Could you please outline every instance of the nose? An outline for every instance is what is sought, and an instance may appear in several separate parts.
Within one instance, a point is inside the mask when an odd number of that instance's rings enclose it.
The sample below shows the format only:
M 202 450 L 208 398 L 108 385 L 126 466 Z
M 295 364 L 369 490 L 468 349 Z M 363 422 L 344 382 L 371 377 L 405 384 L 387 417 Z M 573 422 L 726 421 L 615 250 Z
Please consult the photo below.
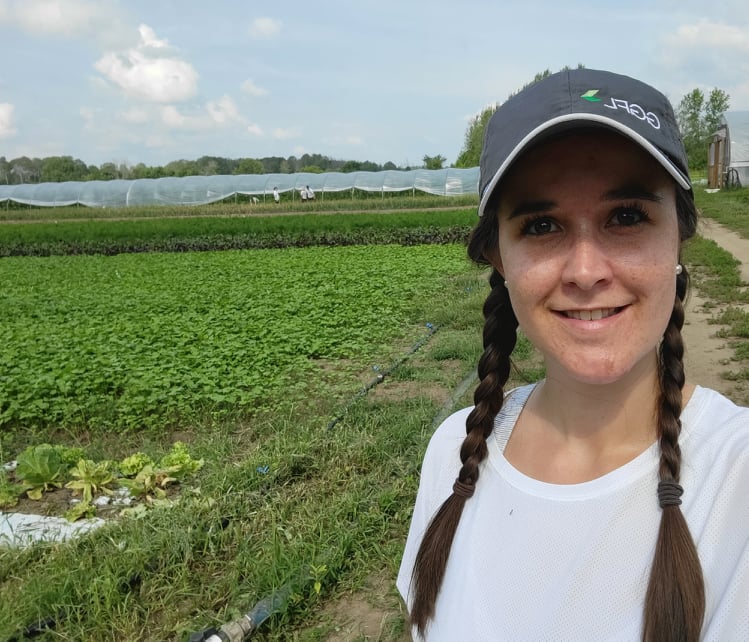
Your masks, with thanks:
M 597 239 L 591 235 L 585 235 L 571 239 L 565 259 L 562 274 L 563 283 L 575 286 L 583 290 L 590 290 L 598 284 L 610 281 L 612 274 L 611 258 Z

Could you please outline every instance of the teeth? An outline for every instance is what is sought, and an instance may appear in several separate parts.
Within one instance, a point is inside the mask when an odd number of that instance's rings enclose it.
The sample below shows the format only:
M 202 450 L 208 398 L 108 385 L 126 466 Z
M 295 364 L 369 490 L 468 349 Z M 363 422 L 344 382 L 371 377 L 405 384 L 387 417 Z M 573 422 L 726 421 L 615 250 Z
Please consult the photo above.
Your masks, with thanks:
M 599 320 L 603 318 L 606 318 L 612 315 L 616 312 L 617 308 L 605 308 L 607 309 L 584 310 L 578 310 L 568 311 L 564 314 L 570 318 L 588 321 L 595 320 Z

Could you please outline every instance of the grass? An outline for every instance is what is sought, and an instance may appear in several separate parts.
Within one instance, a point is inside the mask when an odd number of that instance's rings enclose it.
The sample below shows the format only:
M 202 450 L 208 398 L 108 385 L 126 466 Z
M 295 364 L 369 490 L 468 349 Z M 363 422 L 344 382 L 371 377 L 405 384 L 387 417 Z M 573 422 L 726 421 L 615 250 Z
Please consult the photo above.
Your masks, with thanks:
M 745 238 L 749 238 L 749 199 L 749 187 L 735 190 L 721 190 L 717 192 L 710 193 L 698 188 L 695 192 L 695 200 L 703 215 L 709 217 L 730 228 Z
M 393 299 L 408 298 L 437 329 L 416 351 L 414 339 L 427 336 L 425 327 L 414 333 L 414 320 L 403 322 L 407 332 L 380 346 L 382 370 L 392 361 L 403 361 L 365 396 L 354 391 L 375 376 L 370 360 L 334 359 L 327 363 L 332 388 L 318 389 L 313 404 L 303 396 L 290 403 L 288 388 L 273 393 L 277 409 L 248 417 L 185 422 L 154 433 L 97 433 L 74 426 L 46 429 L 45 437 L 85 445 L 104 457 L 117 458 L 138 448 L 157 458 L 177 436 L 187 441 L 192 455 L 207 460 L 204 468 L 172 507 L 152 508 L 143 519 L 119 519 L 94 534 L 66 544 L 40 545 L 24 551 L 0 548 L 0 639 L 7 639 L 30 624 L 50 616 L 56 619 L 54 638 L 66 640 L 96 639 L 183 640 L 189 632 L 238 617 L 259 599 L 285 587 L 290 593 L 282 611 L 270 619 L 256 640 L 320 640 L 336 625 L 326 614 L 331 606 L 379 572 L 389 579 L 384 599 L 387 623 L 382 640 L 399 640 L 405 628 L 399 599 L 392 587 L 408 525 L 421 459 L 435 418 L 448 402 L 457 406 L 469 403 L 470 391 L 452 400 L 455 389 L 475 368 L 481 324 L 480 311 L 487 289 L 484 276 L 466 264 L 463 270 L 441 281 L 440 295 L 391 292 Z M 6 459 L 29 438 L 29 432 L 20 426 L 4 432 L 0 444 L 0 458 Z M 16 259 L 25 263 L 52 259 Z M 332 417 L 341 419 L 328 429 Z
M 710 240 L 697 237 L 688 244 L 684 257 L 691 270 L 694 283 L 704 297 L 709 300 L 709 305 L 721 309 L 712 322 L 722 327 L 717 334 L 727 340 L 734 352 L 733 360 L 741 363 L 749 359 L 749 315 L 743 308 L 749 301 L 749 290 L 739 274 L 739 260 Z M 745 238 L 749 238 L 749 188 L 735 190 L 723 190 L 710 194 L 701 189 L 695 190 L 695 199 L 702 215 L 712 218 Z M 723 378 L 738 382 L 749 381 L 749 367 L 722 373 Z
M 79 427 L 50 427 L 45 434 L 53 440 L 83 444 L 104 457 L 118 458 L 137 449 L 158 457 L 176 437 L 188 441 L 192 456 L 206 459 L 206 466 L 172 506 L 152 509 L 141 519 L 119 519 L 91 535 L 65 544 L 36 546 L 26 550 L 0 549 L 0 639 L 7 639 L 38 619 L 55 617 L 54 631 L 44 639 L 75 640 L 184 640 L 189 632 L 233 620 L 260 599 L 284 587 L 289 599 L 253 639 L 318 641 L 334 633 L 338 622 L 331 612 L 346 610 L 347 595 L 368 586 L 372 577 L 384 577 L 380 598 L 384 624 L 380 641 L 402 641 L 406 632 L 402 609 L 393 584 L 408 526 L 422 456 L 435 422 L 446 410 L 471 404 L 471 379 L 480 349 L 481 307 L 488 290 L 484 275 L 468 265 L 441 281 L 439 293 L 417 301 L 421 319 L 430 319 L 436 333 L 415 332 L 416 317 L 403 321 L 404 333 L 382 341 L 376 363 L 388 375 L 364 395 L 354 391 L 378 377 L 371 360 L 358 362 L 355 355 L 321 363 L 329 374 L 329 390 L 316 389 L 314 398 L 291 398 L 283 388 L 271 398 L 290 402 L 246 418 L 205 418 L 200 422 L 184 422 L 155 431 L 95 435 Z M 711 242 L 695 238 L 684 254 L 698 288 L 709 291 L 718 303 L 735 299 L 738 273 L 730 256 Z M 521 336 L 515 355 L 519 365 L 510 386 L 543 375 L 531 345 Z M 0 459 L 5 459 L 30 436 L 21 426 L 0 435 Z M 391 295 L 418 299 L 418 291 Z

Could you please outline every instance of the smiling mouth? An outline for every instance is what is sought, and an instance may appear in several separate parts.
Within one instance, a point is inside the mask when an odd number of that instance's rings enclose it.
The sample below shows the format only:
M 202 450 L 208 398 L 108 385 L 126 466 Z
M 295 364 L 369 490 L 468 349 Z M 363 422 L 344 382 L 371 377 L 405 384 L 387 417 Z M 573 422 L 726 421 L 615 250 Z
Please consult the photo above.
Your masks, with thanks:
M 588 310 L 570 310 L 561 312 L 563 315 L 569 318 L 586 321 L 590 321 L 604 319 L 617 313 L 623 308 L 617 307 L 619 308 L 608 308 Z

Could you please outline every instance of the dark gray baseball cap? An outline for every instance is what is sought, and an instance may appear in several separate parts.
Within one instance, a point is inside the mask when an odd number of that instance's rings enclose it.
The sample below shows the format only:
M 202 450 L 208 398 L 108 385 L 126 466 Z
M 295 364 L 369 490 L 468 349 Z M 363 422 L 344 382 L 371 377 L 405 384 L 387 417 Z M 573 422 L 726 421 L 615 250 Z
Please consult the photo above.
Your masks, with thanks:
M 478 213 L 482 215 L 492 193 L 514 161 L 529 147 L 546 137 L 564 130 L 583 127 L 604 127 L 620 133 L 639 145 L 656 159 L 683 189 L 691 190 L 686 154 L 672 106 L 666 97 L 653 87 L 630 77 L 609 72 L 582 68 L 559 72 L 529 86 L 510 98 L 497 109 L 487 125 L 480 162 L 479 194 L 481 198 Z

